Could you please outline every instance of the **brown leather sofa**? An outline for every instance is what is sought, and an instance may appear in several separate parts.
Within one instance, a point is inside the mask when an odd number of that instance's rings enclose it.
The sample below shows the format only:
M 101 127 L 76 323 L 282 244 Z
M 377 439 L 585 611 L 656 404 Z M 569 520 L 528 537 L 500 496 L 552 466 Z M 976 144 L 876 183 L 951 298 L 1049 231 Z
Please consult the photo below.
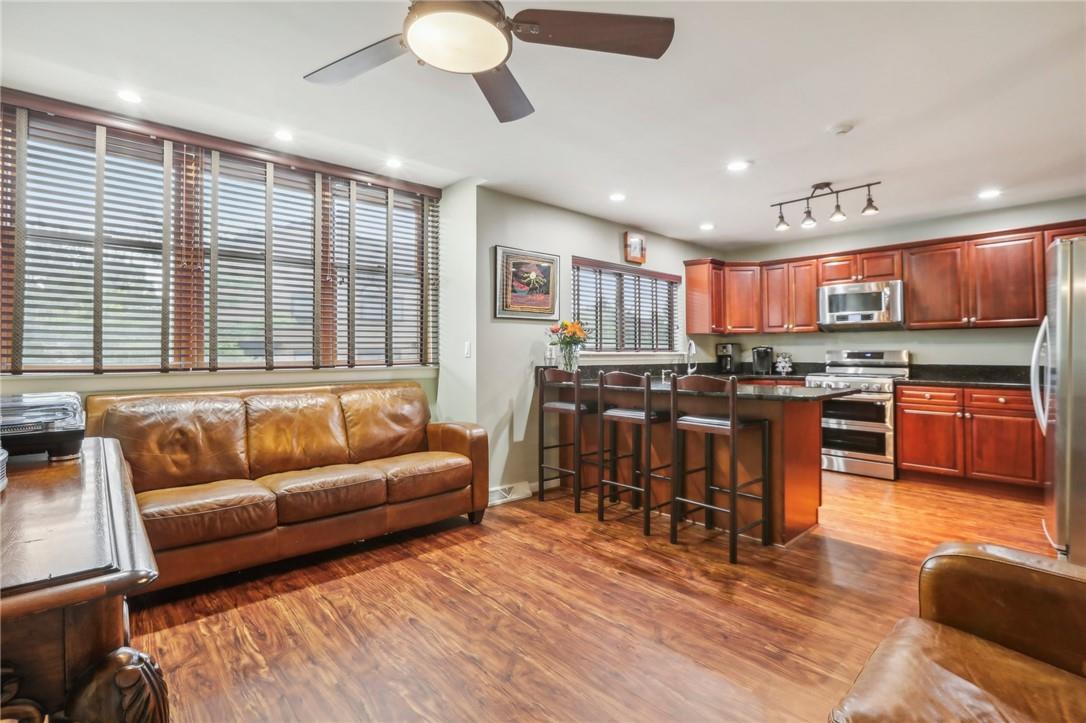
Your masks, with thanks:
M 1086 568 L 1042 556 L 990 545 L 947 543 L 937 548 L 922 565 L 920 576 L 920 617 L 901 620 L 870 657 L 850 690 L 828 717 L 833 723 L 875 721 L 1086 721 Z
M 414 382 L 273 389 L 213 390 L 202 392 L 88 396 L 87 401 L 87 435 L 119 439 L 161 576 L 147 590 L 158 589 L 410 528 L 464 514 L 478 524 L 488 504 L 488 448 L 486 432 L 478 425 L 454 422 L 430 423 L 428 403 L 422 389 Z

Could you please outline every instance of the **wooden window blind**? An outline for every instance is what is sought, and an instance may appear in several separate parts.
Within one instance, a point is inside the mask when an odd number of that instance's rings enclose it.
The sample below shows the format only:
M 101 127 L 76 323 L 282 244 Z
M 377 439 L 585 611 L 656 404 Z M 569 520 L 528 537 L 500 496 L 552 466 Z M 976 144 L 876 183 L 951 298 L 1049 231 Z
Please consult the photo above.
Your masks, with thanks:
M 670 274 L 626 267 L 596 260 L 573 257 L 573 316 L 587 327 L 588 334 L 587 349 L 595 351 L 674 351 L 676 344 L 676 313 L 677 293 L 680 277 Z
M 0 122 L 0 370 L 6 373 L 49 371 L 213 370 L 229 368 L 341 367 L 402 364 L 425 365 L 437 363 L 438 201 L 431 197 L 246 155 L 4 104 Z

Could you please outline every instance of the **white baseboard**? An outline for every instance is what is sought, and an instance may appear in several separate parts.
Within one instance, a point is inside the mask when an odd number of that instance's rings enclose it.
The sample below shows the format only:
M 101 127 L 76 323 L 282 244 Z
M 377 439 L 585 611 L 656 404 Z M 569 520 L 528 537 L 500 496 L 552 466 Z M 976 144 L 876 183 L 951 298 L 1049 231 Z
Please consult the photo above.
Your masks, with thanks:
M 538 483 L 534 482 L 524 481 L 489 489 L 489 505 L 493 506 L 525 499 L 535 494 L 538 490 Z M 545 485 L 548 490 L 560 485 L 559 480 L 549 480 Z

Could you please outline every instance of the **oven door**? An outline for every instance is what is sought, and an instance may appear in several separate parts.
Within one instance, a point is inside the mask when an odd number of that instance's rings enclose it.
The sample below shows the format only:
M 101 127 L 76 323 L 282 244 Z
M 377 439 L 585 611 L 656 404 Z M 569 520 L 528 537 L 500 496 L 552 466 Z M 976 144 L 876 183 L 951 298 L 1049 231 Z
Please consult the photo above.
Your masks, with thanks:
M 855 422 L 884 425 L 887 429 L 893 426 L 892 399 L 890 395 L 861 393 L 839 398 L 823 401 L 823 424 L 828 420 L 843 422 Z
M 823 455 L 889 463 L 894 462 L 894 434 L 892 429 L 887 429 L 886 425 L 869 423 L 843 422 L 835 420 L 824 420 L 822 427 L 822 451 Z

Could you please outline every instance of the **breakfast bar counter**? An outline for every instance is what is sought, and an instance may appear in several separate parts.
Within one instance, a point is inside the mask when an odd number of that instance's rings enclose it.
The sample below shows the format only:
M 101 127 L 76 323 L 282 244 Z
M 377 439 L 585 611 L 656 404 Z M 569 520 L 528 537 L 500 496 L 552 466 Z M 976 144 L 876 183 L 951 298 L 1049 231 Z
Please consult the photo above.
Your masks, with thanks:
M 784 385 L 753 385 L 740 382 L 737 389 L 739 415 L 744 418 L 768 419 L 770 423 L 770 481 L 772 541 L 784 545 L 817 524 L 821 495 L 821 401 L 856 393 L 851 390 L 832 390 Z M 739 432 L 739 483 L 761 476 L 760 429 L 756 426 Z M 582 425 L 582 448 L 587 456 L 582 468 L 582 486 L 595 486 L 598 475 L 595 459 L 590 453 L 597 449 L 597 425 L 595 415 L 590 415 Z M 725 415 L 725 396 L 718 393 L 683 392 L 682 412 L 692 414 Z M 670 427 L 666 422 L 654 425 L 652 436 L 652 466 L 669 465 L 655 473 L 670 477 L 671 446 Z M 720 439 L 714 446 L 714 475 L 718 485 L 726 478 L 731 449 L 727 439 Z M 609 400 L 640 407 L 644 391 L 636 386 L 620 389 L 609 387 Z M 655 378 L 651 386 L 653 409 L 666 412 L 670 403 L 670 383 Z M 700 460 L 704 457 L 703 435 L 691 433 L 686 435 L 686 460 Z M 699 472 L 686 476 L 687 496 L 693 499 L 703 499 L 704 474 Z M 761 516 L 759 506 L 751 500 L 742 500 L 739 508 L 740 526 Z M 652 498 L 655 505 L 671 499 L 670 481 L 653 480 Z M 594 401 L 597 396 L 597 380 L 593 377 L 581 382 L 582 401 Z M 545 389 L 554 390 L 567 402 L 573 398 L 573 383 L 548 383 Z M 633 446 L 629 430 L 619 425 L 619 455 L 628 453 Z M 557 421 L 562 442 L 571 441 L 572 421 L 567 418 Z M 619 465 L 619 481 L 632 482 L 629 459 Z M 560 449 L 562 467 L 572 468 L 571 447 Z M 688 518 L 701 523 L 702 512 L 688 514 Z M 666 534 L 663 526 L 654 526 L 654 534 Z

